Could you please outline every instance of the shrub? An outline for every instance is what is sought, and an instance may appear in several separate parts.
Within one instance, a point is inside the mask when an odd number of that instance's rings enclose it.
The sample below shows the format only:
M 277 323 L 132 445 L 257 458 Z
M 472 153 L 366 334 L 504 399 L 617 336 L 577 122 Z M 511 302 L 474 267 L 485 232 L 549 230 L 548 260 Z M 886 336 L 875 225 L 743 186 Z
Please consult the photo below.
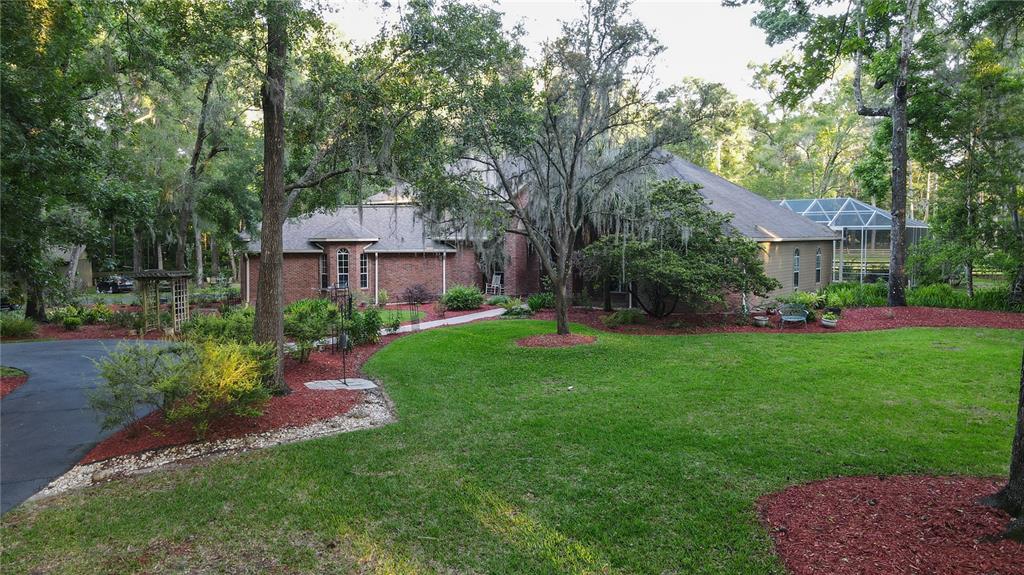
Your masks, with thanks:
M 0 336 L 5 337 L 17 338 L 28 337 L 32 335 L 36 332 L 37 326 L 36 322 L 31 319 L 12 314 L 6 313 L 0 316 Z
M 184 373 L 184 382 L 189 395 L 177 401 L 164 412 L 169 421 L 190 420 L 198 438 L 203 438 L 213 420 L 228 414 L 246 417 L 255 417 L 261 415 L 263 406 L 271 395 L 264 383 L 267 368 L 273 368 L 264 361 L 265 351 L 261 349 L 269 346 L 245 345 L 234 343 L 220 343 L 206 342 L 196 347 L 196 362 Z
M 63 324 L 66 317 L 80 317 L 82 309 L 74 305 L 68 305 L 66 306 L 59 306 L 53 307 L 47 310 L 46 315 L 47 321 L 52 323 Z
M 284 311 L 284 329 L 285 335 L 293 339 L 296 345 L 296 351 L 295 355 L 299 361 L 303 362 L 307 361 L 310 353 L 318 341 L 328 337 L 340 318 L 340 312 L 337 305 L 326 299 L 304 299 L 289 304 Z
M 535 312 L 542 309 L 553 309 L 555 306 L 555 299 L 553 293 L 549 292 L 544 292 L 535 294 L 529 296 L 527 300 L 527 304 L 531 311 Z
M 1024 312 L 1024 305 L 1010 306 L 1009 301 L 1010 291 L 1008 287 L 993 287 L 995 288 L 975 289 L 974 296 L 970 301 L 972 309 L 998 311 L 1005 311 Z
M 85 324 L 108 323 L 111 319 L 114 312 L 109 306 L 103 303 L 98 303 L 96 305 L 82 309 L 80 314 Z
M 209 314 L 198 314 L 191 317 L 189 321 L 182 324 L 182 333 L 185 340 L 195 342 L 205 342 L 210 341 L 226 343 L 231 342 L 245 344 L 253 342 L 253 329 L 255 310 L 251 307 L 244 307 L 240 308 L 234 308 L 221 315 Z
M 484 296 L 480 289 L 475 286 L 470 286 L 456 285 L 448 289 L 446 293 L 442 296 L 441 301 L 448 310 L 456 311 L 478 309 L 483 305 L 484 300 Z
M 95 363 L 102 379 L 99 388 L 88 396 L 88 400 L 91 407 L 105 414 L 102 424 L 103 429 L 115 428 L 136 422 L 136 405 L 147 405 L 156 408 L 163 408 L 184 396 L 187 392 L 184 380 L 184 370 L 193 358 L 188 355 L 187 348 L 148 345 L 140 343 L 131 344 L 120 343 L 114 353 Z
M 907 304 L 911 306 L 937 307 L 944 308 L 969 308 L 969 299 L 965 292 L 956 291 L 948 284 L 941 283 L 916 287 L 907 292 Z
M 645 323 L 646 319 L 645 315 L 640 311 L 636 309 L 622 309 L 601 318 L 602 323 L 607 327 L 612 328 L 624 325 L 640 324 Z
M 823 290 L 825 297 L 825 305 L 829 307 L 849 308 L 854 307 L 875 307 L 887 305 L 888 285 L 883 281 L 870 284 L 844 283 L 833 283 Z
M 412 303 L 421 305 L 435 298 L 432 293 L 422 284 L 415 284 L 407 288 L 403 293 L 403 300 L 408 303 Z
M 352 318 L 343 320 L 342 326 L 348 333 L 350 345 L 360 345 L 368 343 L 378 343 L 384 323 L 380 313 L 376 308 L 369 308 L 362 312 L 353 312 Z
M 500 306 L 505 310 L 502 316 L 504 318 L 518 318 L 531 316 L 534 313 L 528 307 L 523 305 L 523 301 L 519 298 L 506 298 L 504 302 Z
M 775 299 L 779 302 L 785 304 L 791 304 L 802 305 L 809 309 L 819 309 L 825 305 L 826 299 L 825 295 L 812 292 L 797 291 L 792 293 L 782 295 Z
M 508 296 L 504 295 L 495 295 L 488 299 L 487 302 L 490 305 L 498 306 L 502 306 L 506 303 L 512 299 Z
M 389 302 L 389 292 L 385 289 L 381 289 L 377 291 L 377 304 L 382 307 L 387 305 Z
M 143 328 L 143 322 L 141 313 L 137 312 L 123 311 L 115 311 L 111 316 L 109 323 L 119 327 L 139 330 Z
M 62 323 L 65 330 L 70 331 L 74 331 L 79 329 L 83 323 L 83 319 L 79 316 L 74 316 L 70 315 L 65 317 L 64 316 Z
M 401 317 L 397 314 L 392 314 L 389 319 L 385 324 L 385 329 L 390 333 L 396 333 L 401 326 Z

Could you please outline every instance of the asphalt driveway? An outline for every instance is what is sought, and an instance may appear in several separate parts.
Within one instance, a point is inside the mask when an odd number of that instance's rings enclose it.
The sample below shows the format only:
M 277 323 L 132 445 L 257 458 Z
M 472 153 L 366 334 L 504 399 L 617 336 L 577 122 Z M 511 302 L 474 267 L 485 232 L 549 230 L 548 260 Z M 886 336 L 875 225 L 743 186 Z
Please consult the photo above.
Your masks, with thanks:
M 105 431 L 100 430 L 101 416 L 88 407 L 87 393 L 98 385 L 98 375 L 92 360 L 104 357 L 116 348 L 119 340 L 64 340 L 60 341 L 15 343 L 0 344 L 0 364 L 24 370 L 29 376 L 28 381 L 0 401 L 0 513 L 5 513 L 34 494 L 75 465 L 90 449 L 116 430 Z

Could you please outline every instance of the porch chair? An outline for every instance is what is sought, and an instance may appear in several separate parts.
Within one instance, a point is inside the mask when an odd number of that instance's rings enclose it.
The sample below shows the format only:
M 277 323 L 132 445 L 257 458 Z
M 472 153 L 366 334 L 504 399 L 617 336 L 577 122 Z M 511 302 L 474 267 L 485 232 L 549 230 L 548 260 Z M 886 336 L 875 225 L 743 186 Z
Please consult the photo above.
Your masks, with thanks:
M 490 283 L 486 285 L 485 290 L 486 295 L 504 295 L 503 274 L 499 273 L 494 273 Z

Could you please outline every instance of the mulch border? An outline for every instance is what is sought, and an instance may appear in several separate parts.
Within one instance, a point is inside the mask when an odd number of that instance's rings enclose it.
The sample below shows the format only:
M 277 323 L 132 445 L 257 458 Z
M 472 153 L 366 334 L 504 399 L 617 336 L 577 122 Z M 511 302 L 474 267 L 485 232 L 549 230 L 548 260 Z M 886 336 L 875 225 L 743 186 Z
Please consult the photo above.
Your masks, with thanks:
M 651 335 L 655 336 L 724 333 L 798 334 L 855 332 L 905 328 L 910 327 L 961 327 L 1007 329 L 1024 329 L 1024 313 L 920 307 L 872 308 L 852 308 L 843 310 L 836 328 L 826 328 L 815 322 L 810 322 L 805 326 L 788 326 L 780 330 L 776 322 L 768 327 L 757 327 L 750 325 L 738 325 L 734 314 L 676 314 L 659 320 L 649 319 L 644 324 L 626 325 L 610 328 L 600 320 L 611 313 L 589 308 L 573 308 L 569 314 L 569 320 L 604 332 L 634 335 Z M 533 315 L 534 319 L 555 320 L 554 311 L 542 310 Z
M 0 376 L 0 398 L 5 397 L 14 391 L 28 380 L 28 375 L 8 376 Z
M 839 477 L 796 485 L 758 498 L 756 507 L 759 518 L 772 538 L 775 551 L 792 575 L 887 575 L 893 573 L 988 575 L 1022 575 L 1024 571 L 1024 544 L 998 537 L 1009 523 L 1008 514 L 979 504 L 978 499 L 996 492 L 1005 483 L 1005 479 L 955 476 L 898 475 Z

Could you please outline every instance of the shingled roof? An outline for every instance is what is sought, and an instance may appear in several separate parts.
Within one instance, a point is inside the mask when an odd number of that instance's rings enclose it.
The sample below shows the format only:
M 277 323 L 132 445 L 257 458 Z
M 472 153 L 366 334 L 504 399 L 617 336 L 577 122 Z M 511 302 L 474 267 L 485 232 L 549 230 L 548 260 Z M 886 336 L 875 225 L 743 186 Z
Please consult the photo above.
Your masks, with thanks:
M 419 217 L 416 207 L 411 205 L 367 205 L 362 207 L 348 206 L 325 212 L 319 212 L 286 220 L 283 231 L 283 252 L 288 253 L 323 253 L 318 244 L 329 242 L 364 242 L 374 244 L 365 250 L 366 253 L 452 253 L 456 250 L 447 243 L 429 237 L 423 220 Z M 258 253 L 261 249 L 259 239 L 252 239 L 248 245 L 248 253 Z
M 756 241 L 797 241 L 830 240 L 838 237 L 832 230 L 759 195 L 714 174 L 677 156 L 669 154 L 666 162 L 654 167 L 658 177 L 664 179 L 677 178 L 683 181 L 700 185 L 699 193 L 708 200 L 711 208 L 716 212 L 733 214 L 732 225 L 741 234 Z

